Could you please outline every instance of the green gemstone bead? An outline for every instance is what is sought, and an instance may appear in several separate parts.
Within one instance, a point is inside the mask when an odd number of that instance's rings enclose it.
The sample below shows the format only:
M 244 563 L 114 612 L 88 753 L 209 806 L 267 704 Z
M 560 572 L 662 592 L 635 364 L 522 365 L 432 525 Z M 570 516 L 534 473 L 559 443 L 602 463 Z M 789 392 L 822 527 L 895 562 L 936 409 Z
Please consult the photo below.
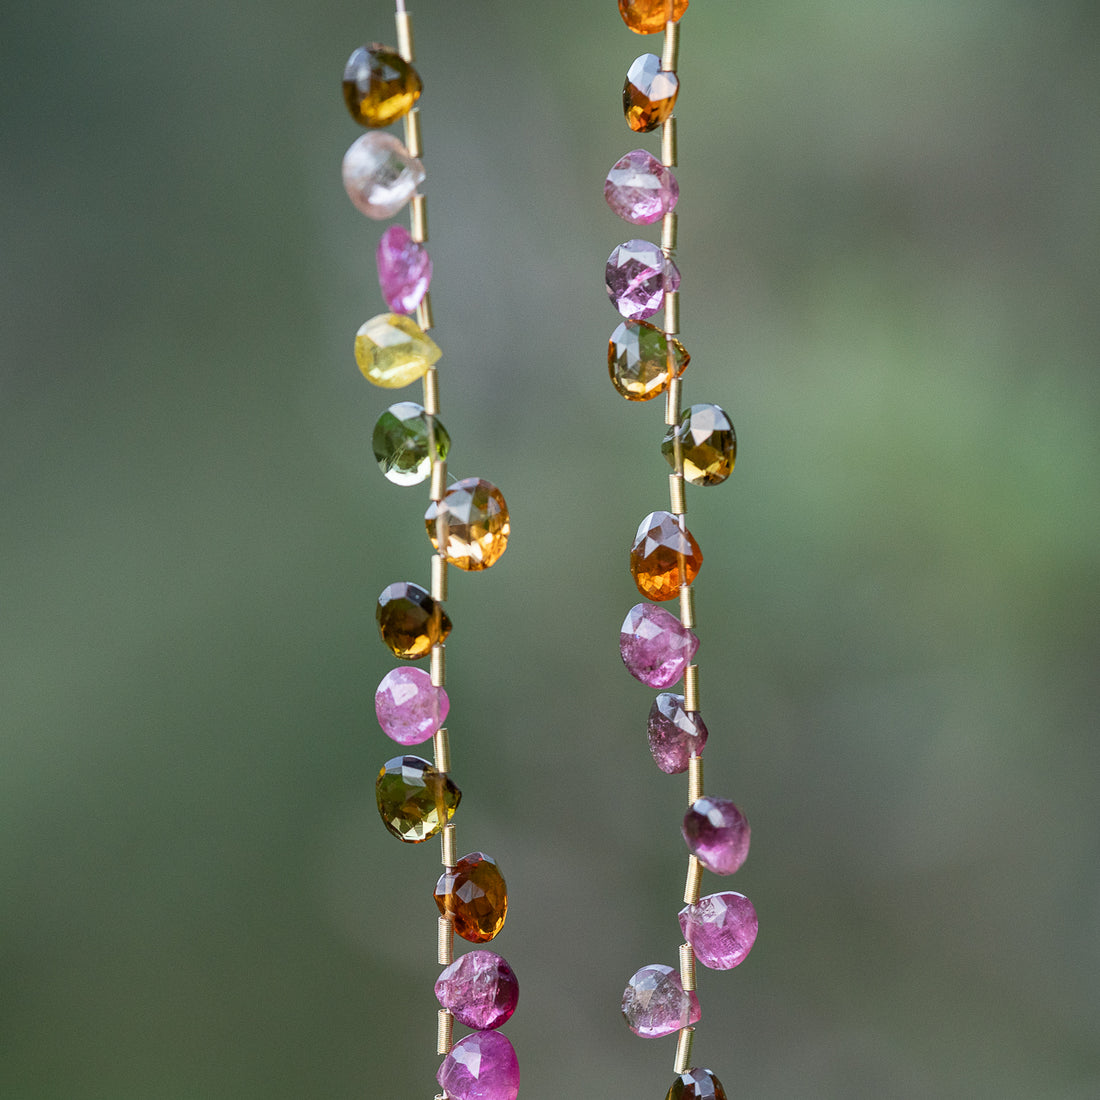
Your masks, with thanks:
M 384 476 L 393 483 L 404 486 L 418 484 L 430 476 L 433 458 L 431 449 L 428 417 L 423 407 L 415 402 L 399 402 L 389 407 L 379 418 L 374 428 L 372 439 L 373 453 Z M 445 460 L 449 451 L 450 441 L 447 431 L 436 417 L 434 424 L 435 460 L 441 462 Z

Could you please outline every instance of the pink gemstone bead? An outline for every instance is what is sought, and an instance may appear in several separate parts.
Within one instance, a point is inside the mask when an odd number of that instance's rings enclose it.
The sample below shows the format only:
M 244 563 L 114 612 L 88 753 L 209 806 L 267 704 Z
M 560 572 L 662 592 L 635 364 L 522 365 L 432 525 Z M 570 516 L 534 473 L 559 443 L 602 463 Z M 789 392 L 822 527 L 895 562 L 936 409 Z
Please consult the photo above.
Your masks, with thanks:
M 449 699 L 445 689 L 432 685 L 430 674 L 425 670 L 412 667 L 400 667 L 389 671 L 380 683 L 375 696 L 375 704 L 378 721 L 386 735 L 401 745 L 415 745 L 427 740 L 441 727 L 449 711 Z
M 605 273 L 607 290 L 612 302 L 622 316 L 635 320 L 649 318 L 662 308 L 665 292 L 677 290 L 680 284 L 680 274 L 674 263 L 666 257 L 658 246 L 646 241 L 635 239 L 620 245 L 612 252 L 608 260 Z
M 684 991 L 679 973 L 671 967 L 660 964 L 651 964 L 640 969 L 632 976 L 625 989 L 622 1004 L 623 1015 L 632 1031 L 642 1037 L 661 1037 L 698 1022 L 702 1015 L 696 993 Z
M 683 627 L 678 619 L 664 609 L 648 603 L 639 603 L 628 612 L 620 632 L 620 650 L 623 661 L 631 675 L 646 685 L 660 690 L 670 687 L 680 680 L 698 647 L 698 638 L 690 629 Z
M 681 929 L 685 939 L 692 947 L 698 961 L 710 969 L 727 970 L 736 967 L 747 957 L 755 941 L 758 930 L 758 921 L 755 909 L 748 897 L 736 892 L 722 892 L 703 897 L 694 905 L 686 905 L 678 915 Z
M 432 262 L 426 249 L 412 238 L 404 226 L 396 224 L 386 229 L 379 242 L 376 253 L 377 269 L 381 291 L 389 308 L 394 312 L 412 314 L 428 290 L 432 273 Z
M 518 1000 L 519 988 L 517 979 L 509 964 L 498 954 L 485 950 L 474 950 L 463 955 L 448 966 L 441 974 L 435 985 L 435 992 L 440 1005 L 452 1013 L 459 1022 L 468 1027 L 481 1031 L 496 1029 L 512 1016 Z
M 614 164 L 607 177 L 604 189 L 605 200 L 616 214 L 632 224 L 650 224 L 660 220 L 664 215 L 675 208 L 679 195 L 678 184 L 671 170 L 645 150 L 632 150 Z
M 648 721 L 648 736 L 651 753 L 658 767 L 667 774 L 678 774 L 687 770 L 692 755 L 700 755 L 708 737 L 708 730 L 699 714 L 685 711 L 683 695 L 665 692 L 657 696 L 650 710 Z
M 443 1062 L 437 1074 L 438 1084 L 455 1100 L 516 1100 L 519 1090 L 520 1074 L 515 1051 L 507 1038 L 497 1031 L 480 1031 L 466 1036 L 455 1043 Z
M 693 803 L 685 815 L 682 826 L 682 834 L 690 852 L 696 856 L 705 868 L 717 874 L 725 875 L 734 873 L 741 867 L 748 855 L 750 840 L 750 829 L 748 821 L 734 803 L 726 799 L 704 796 Z

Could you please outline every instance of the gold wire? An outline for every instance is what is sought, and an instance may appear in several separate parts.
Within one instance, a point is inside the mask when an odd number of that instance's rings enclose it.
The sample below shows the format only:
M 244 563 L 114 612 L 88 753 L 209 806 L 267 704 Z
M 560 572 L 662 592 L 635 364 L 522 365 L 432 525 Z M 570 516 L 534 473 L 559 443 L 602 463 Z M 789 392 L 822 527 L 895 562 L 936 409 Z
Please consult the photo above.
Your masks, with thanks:
M 410 234 L 413 240 L 419 243 L 425 243 L 428 239 L 427 196 L 417 194 L 412 197 L 410 204 Z
M 688 802 L 689 806 L 693 804 L 699 799 L 703 797 L 704 791 L 704 771 L 703 758 L 699 756 L 692 756 L 689 760 L 688 787 Z
M 690 1068 L 694 1034 L 694 1026 L 680 1029 L 674 1065 L 674 1073 L 683 1074 Z
M 682 943 L 679 948 L 679 960 L 681 981 L 683 988 L 687 991 L 695 990 L 696 986 L 695 956 L 691 945 L 687 943 Z
M 413 33 L 411 15 L 404 8 L 404 4 L 398 0 L 398 10 L 395 14 L 396 29 L 399 55 L 409 64 L 415 60 Z
M 424 409 L 427 414 L 434 417 L 439 415 L 439 381 L 437 368 L 433 365 L 426 372 L 423 379 Z
M 664 324 L 663 328 L 666 335 L 674 335 L 680 332 L 680 308 L 679 301 L 680 297 L 678 291 L 667 291 L 664 297 Z
M 430 664 L 431 684 L 436 687 L 445 687 L 445 671 L 446 663 L 444 643 L 438 643 L 432 647 L 430 655 Z
M 423 297 L 416 307 L 416 317 L 417 323 L 423 332 L 427 332 L 434 327 L 434 316 L 432 310 L 430 291 L 426 291 Z
M 677 138 L 677 121 L 675 117 L 671 117 L 662 124 L 661 137 L 661 163 L 668 168 L 677 166 L 678 143 Z
M 437 960 L 440 965 L 448 965 L 454 961 L 454 934 L 453 923 L 445 916 L 439 916 L 438 921 L 437 944 Z
M 670 506 L 670 510 L 673 514 L 681 516 L 686 513 L 686 502 L 683 475 L 675 473 L 669 474 Z
M 422 136 L 420 122 L 420 112 L 418 108 L 413 108 L 406 115 L 404 121 L 405 143 L 408 153 L 413 157 L 418 158 L 422 157 Z
M 690 855 L 689 859 L 687 876 L 683 901 L 690 905 L 697 904 L 699 900 L 702 875 L 702 866 L 696 856 Z
M 661 248 L 667 258 L 677 249 L 678 231 L 678 216 L 674 211 L 670 211 L 662 218 L 662 233 Z
M 432 463 L 430 497 L 432 501 L 440 502 L 446 493 L 447 469 L 445 460 L 438 460 Z
M 663 71 L 676 72 L 678 63 L 680 27 L 678 22 L 668 21 L 666 24 L 662 55 L 661 67 Z
M 454 1017 L 448 1010 L 440 1009 L 438 1015 L 437 1044 L 437 1054 L 442 1056 L 449 1053 L 453 1044 L 453 1037 Z
M 450 772 L 451 763 L 448 727 L 442 727 L 433 734 L 434 765 L 439 772 L 446 774 Z
M 431 557 L 431 596 L 438 601 L 445 601 L 447 597 L 448 581 L 447 560 L 438 553 Z
M 697 664 L 689 664 L 685 671 L 684 684 L 685 709 L 689 712 L 699 712 L 699 673 Z
M 441 860 L 444 867 L 448 870 L 453 870 L 456 864 L 456 856 L 455 825 L 449 821 L 442 830 L 441 851 Z
M 695 627 L 695 603 L 693 586 L 681 585 L 679 592 L 681 625 L 690 629 Z
M 680 408 L 682 381 L 679 377 L 672 377 L 666 392 L 666 408 L 665 423 L 669 426 L 673 426 L 679 423 L 681 412 Z

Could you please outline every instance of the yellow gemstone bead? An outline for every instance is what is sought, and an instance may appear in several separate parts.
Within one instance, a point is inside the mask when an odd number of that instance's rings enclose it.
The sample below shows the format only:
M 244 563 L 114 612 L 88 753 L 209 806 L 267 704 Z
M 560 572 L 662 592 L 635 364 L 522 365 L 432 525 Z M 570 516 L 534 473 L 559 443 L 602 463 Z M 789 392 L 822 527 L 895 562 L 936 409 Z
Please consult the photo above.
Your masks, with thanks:
M 378 315 L 362 325 L 355 337 L 355 356 L 360 370 L 369 381 L 383 388 L 401 388 L 421 378 L 441 356 L 441 350 L 410 317 L 392 313 Z

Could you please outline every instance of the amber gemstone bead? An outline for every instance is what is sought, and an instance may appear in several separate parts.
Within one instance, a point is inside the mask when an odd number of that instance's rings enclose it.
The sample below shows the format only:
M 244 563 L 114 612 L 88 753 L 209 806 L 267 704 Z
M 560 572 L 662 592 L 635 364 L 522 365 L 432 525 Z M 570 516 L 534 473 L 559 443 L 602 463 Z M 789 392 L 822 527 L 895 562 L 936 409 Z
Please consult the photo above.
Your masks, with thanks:
M 677 1077 L 666 1095 L 666 1100 L 727 1100 L 727 1095 L 721 1083 L 709 1069 L 693 1068 Z
M 643 321 L 624 321 L 614 331 L 610 339 L 608 351 L 608 369 L 612 383 L 621 396 L 632 401 L 646 401 L 666 391 L 672 378 L 681 376 L 690 361 L 690 355 L 679 341 L 666 335 L 653 324 Z
M 434 547 L 439 551 L 441 534 L 443 539 L 443 554 L 449 563 L 468 571 L 480 571 L 488 568 L 498 560 L 506 548 L 510 529 L 508 508 L 500 491 L 488 481 L 469 477 L 451 485 L 440 502 L 431 502 L 425 514 L 426 529 Z
M 657 511 L 648 515 L 639 526 L 630 554 L 630 569 L 640 593 L 646 598 L 655 602 L 667 601 L 677 596 L 681 585 L 692 583 L 701 567 L 703 555 L 696 541 L 683 524 L 682 518 L 665 511 Z
M 697 404 L 684 411 L 678 424 L 669 428 L 661 444 L 661 450 L 671 466 L 676 467 L 676 452 L 678 446 L 682 459 L 684 479 L 693 485 L 710 486 L 723 482 L 733 470 L 736 457 L 736 438 L 733 424 L 723 409 L 714 404 Z
M 661 59 L 653 54 L 644 54 L 637 58 L 629 68 L 623 91 L 623 104 L 624 114 L 630 128 L 636 132 L 649 132 L 661 126 L 672 114 L 678 93 L 678 78 L 674 72 L 661 70 Z
M 355 121 L 372 128 L 390 125 L 408 113 L 421 94 L 422 82 L 415 69 L 390 47 L 375 43 L 355 49 L 345 67 L 343 78 L 343 95 L 349 111 Z
M 382 767 L 376 782 L 376 796 L 379 812 L 386 829 L 399 839 L 409 843 L 419 843 L 437 834 L 452 817 L 461 799 L 461 792 L 451 779 L 422 758 L 410 755 L 392 758 Z
M 378 597 L 376 616 L 383 641 L 396 656 L 407 659 L 418 659 L 429 655 L 433 646 L 444 641 L 452 629 L 451 621 L 439 603 L 422 587 L 410 582 L 399 582 L 388 586 Z
M 460 858 L 453 869 L 447 870 L 440 876 L 435 889 L 435 899 L 441 914 L 453 921 L 455 933 L 469 942 L 480 943 L 493 939 L 503 926 L 507 911 L 507 891 L 503 876 L 492 858 L 478 851 Z
M 688 6 L 689 0 L 618 0 L 619 11 L 627 27 L 636 33 L 643 34 L 654 34 L 665 30 L 666 22 L 676 22 L 682 17 Z

